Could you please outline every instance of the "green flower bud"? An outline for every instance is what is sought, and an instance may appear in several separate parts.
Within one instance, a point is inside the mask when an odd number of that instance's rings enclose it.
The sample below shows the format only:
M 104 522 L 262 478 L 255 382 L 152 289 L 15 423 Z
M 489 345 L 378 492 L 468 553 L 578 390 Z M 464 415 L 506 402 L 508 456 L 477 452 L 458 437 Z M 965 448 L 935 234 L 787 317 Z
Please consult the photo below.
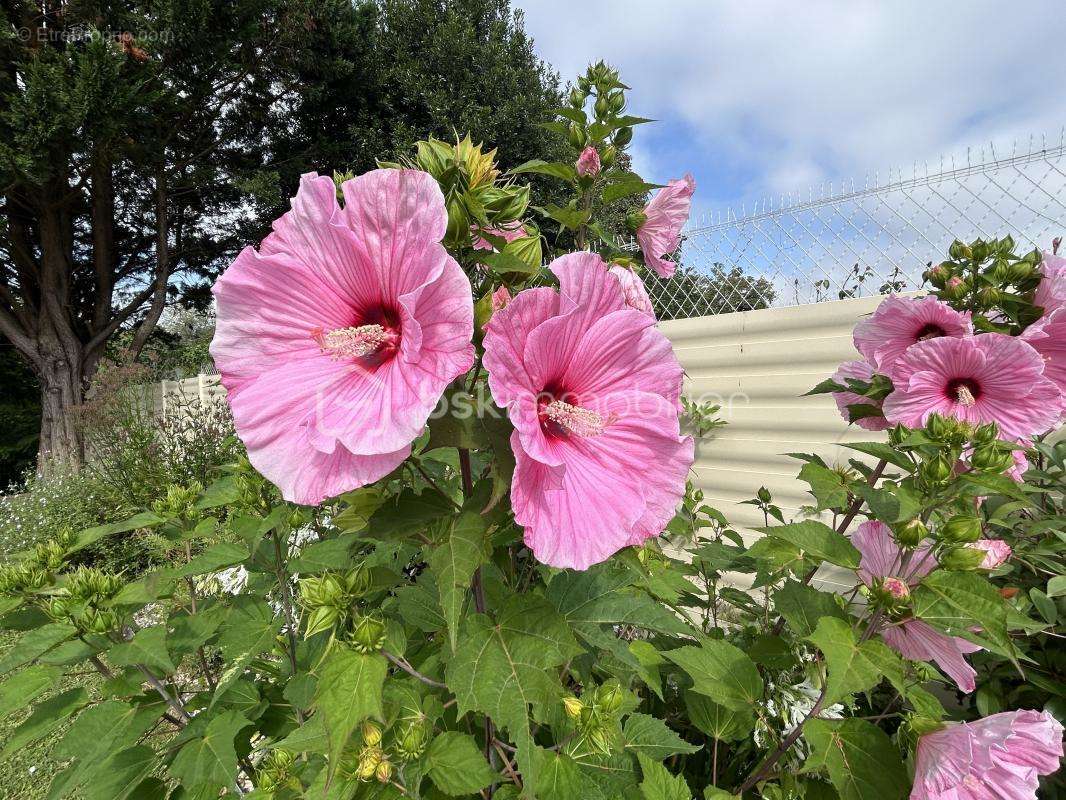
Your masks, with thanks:
M 947 280 L 951 277 L 952 271 L 950 262 L 945 262 L 934 267 L 926 272 L 923 277 L 935 288 L 942 289 L 945 285 Z
M 596 693 L 596 706 L 605 714 L 613 714 L 621 708 L 623 702 L 624 696 L 620 686 L 617 682 L 610 682 L 599 687 Z
M 998 473 L 1008 469 L 1013 463 L 1013 458 L 1010 451 L 999 447 L 994 442 L 983 444 L 977 446 L 970 458 L 970 466 L 977 471 Z
M 949 255 L 952 259 L 957 260 L 969 259 L 973 258 L 973 252 L 969 246 L 959 240 L 955 240 L 949 247 Z
M 613 137 L 613 142 L 616 147 L 620 148 L 624 148 L 632 141 L 633 131 L 631 127 L 624 127 L 617 130 Z
M 57 597 L 50 600 L 45 609 L 47 615 L 54 620 L 58 620 L 65 619 L 70 613 L 70 602 L 66 599 L 61 597 Z
M 943 568 L 956 571 L 966 571 L 978 569 L 986 555 L 983 550 L 962 546 L 950 550 L 941 555 L 939 562 Z
M 392 764 L 387 760 L 383 758 L 378 764 L 375 770 L 374 777 L 381 783 L 388 783 L 392 777 L 393 771 Z
M 982 304 L 987 307 L 993 306 L 1001 300 L 1003 295 L 1002 291 L 995 287 L 987 286 L 978 291 L 977 299 Z
M 569 126 L 567 138 L 569 143 L 575 150 L 584 148 L 588 140 L 585 128 L 577 123 L 573 123 Z
M 576 109 L 580 109 L 584 104 L 586 95 L 578 87 L 574 87 L 570 90 L 569 97 L 569 101 L 571 106 Z
M 355 620 L 348 640 L 356 650 L 363 653 L 377 652 L 383 647 L 386 636 L 386 627 L 383 621 L 372 615 L 362 615 Z
M 1039 273 L 1030 262 L 1022 260 L 1010 265 L 1009 276 L 1009 281 L 1016 284 L 1025 282 Z
M 610 102 L 608 98 L 605 94 L 601 93 L 598 97 L 594 105 L 595 114 L 598 119 L 606 119 L 610 111 Z
M 382 728 L 372 720 L 368 720 L 363 723 L 361 728 L 362 738 L 365 745 L 372 747 L 379 745 L 382 739 Z
M 939 414 L 935 412 L 929 419 L 926 425 L 926 429 L 931 438 L 941 440 L 947 437 L 951 431 L 953 426 L 950 425 L 949 421 Z
M 909 548 L 917 547 L 922 541 L 928 537 L 929 533 L 927 526 L 919 519 L 915 518 L 900 525 L 895 529 L 896 537 L 900 544 Z
M 367 592 L 371 586 L 372 580 L 370 572 L 365 565 L 359 565 L 348 572 L 345 578 L 346 589 L 348 594 L 357 597 L 361 596 Z
M 405 761 L 420 756 L 424 750 L 427 738 L 427 732 L 424 725 L 420 722 L 412 722 L 401 735 L 397 743 L 397 747 L 400 754 Z
M 368 747 L 361 752 L 356 773 L 356 777 L 362 781 L 369 781 L 374 777 L 377 769 L 384 757 L 384 753 L 380 748 L 374 747 Z
M 999 433 L 998 425 L 994 422 L 990 422 L 985 424 L 979 425 L 973 430 L 973 441 L 980 443 L 986 443 L 994 441 L 998 439 Z
M 307 619 L 304 637 L 306 639 L 324 631 L 331 630 L 336 624 L 340 617 L 340 613 L 338 609 L 332 606 L 321 605 L 316 607 L 307 615 Z
M 618 149 L 613 145 L 608 145 L 604 150 L 601 157 L 601 164 L 603 168 L 611 167 L 616 161 Z
M 967 543 L 976 541 L 980 538 L 983 528 L 982 520 L 976 516 L 958 515 L 949 520 L 940 528 L 939 537 L 942 541 L 955 544 Z
M 934 459 L 925 462 L 921 465 L 920 472 L 922 478 L 928 483 L 932 485 L 939 485 L 947 482 L 952 474 L 953 466 L 950 460 L 943 454 L 938 454 Z
M 568 717 L 575 720 L 580 719 L 584 706 L 581 700 L 575 696 L 564 698 L 563 703 L 565 711 Z
M 626 226 L 629 231 L 635 233 L 643 226 L 647 219 L 646 215 L 641 212 L 632 212 L 626 216 Z
M 757 497 L 760 502 L 764 503 L 768 503 L 772 501 L 772 495 L 769 490 L 765 487 L 760 487 L 757 493 Z
M 615 90 L 610 93 L 608 97 L 609 108 L 611 112 L 616 114 L 622 111 L 625 106 L 625 102 L 624 93 L 620 90 Z
M 604 755 L 610 755 L 611 751 L 611 746 L 609 734 L 603 727 L 592 728 L 586 735 L 588 743 L 596 751 Z

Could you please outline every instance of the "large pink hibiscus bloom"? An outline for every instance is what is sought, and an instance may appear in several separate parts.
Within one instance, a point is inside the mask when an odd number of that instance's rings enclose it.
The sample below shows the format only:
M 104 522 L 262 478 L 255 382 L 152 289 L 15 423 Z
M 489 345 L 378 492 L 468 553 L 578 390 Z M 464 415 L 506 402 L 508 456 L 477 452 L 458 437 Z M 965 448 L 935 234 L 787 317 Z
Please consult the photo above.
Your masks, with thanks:
M 1019 710 L 998 713 L 970 723 L 948 723 L 941 729 L 921 736 L 917 746 L 914 783 L 909 800 L 1036 800 L 1040 776 L 1057 772 L 1063 755 L 1063 726 L 1047 712 Z
M 909 347 L 919 341 L 946 336 L 964 336 L 973 334 L 970 312 L 959 312 L 932 296 L 917 298 L 890 295 L 881 303 L 873 314 L 856 325 L 853 335 L 855 346 L 876 371 L 891 377 L 893 366 Z
M 1034 304 L 1043 308 L 1045 316 L 1066 305 L 1066 257 L 1059 256 L 1053 253 L 1043 252 L 1041 260 L 1040 269 L 1043 276 L 1034 295 Z
M 1031 324 L 1019 337 L 1035 349 L 1045 360 L 1044 374 L 1050 379 L 1066 394 L 1066 307 L 1060 307 Z
M 896 596 L 903 596 L 937 565 L 928 545 L 914 550 L 909 560 L 904 565 L 904 556 L 887 525 L 878 520 L 863 522 L 852 536 L 852 542 L 861 554 L 858 576 L 869 587 L 883 580 Z M 912 618 L 891 625 L 882 632 L 882 637 L 887 644 L 908 659 L 936 662 L 963 692 L 974 691 L 976 673 L 964 658 L 965 654 L 975 652 L 982 648 L 958 637 L 953 637 L 940 632 L 922 620 Z
M 689 216 L 692 196 L 695 189 L 695 182 L 691 175 L 687 174 L 682 179 L 669 181 L 666 187 L 660 190 L 642 211 L 646 219 L 636 232 L 636 237 L 643 254 L 645 263 L 663 277 L 671 277 L 675 272 L 676 264 L 664 257 L 674 253 L 679 246 L 681 232 Z
M 871 381 L 874 371 L 869 362 L 862 360 L 843 362 L 832 377 L 833 381 L 843 386 L 847 386 L 847 379 Z M 833 398 L 843 418 L 850 423 L 851 416 L 849 407 L 855 405 L 875 405 L 872 400 L 850 391 L 832 393 Z M 865 430 L 877 431 L 886 430 L 891 426 L 883 416 L 870 416 L 861 418 L 854 423 Z
M 219 312 L 211 353 L 221 372 L 237 427 L 253 465 L 278 486 L 288 501 L 310 504 L 381 478 L 403 462 L 447 384 L 472 366 L 473 309 L 470 284 L 465 274 L 440 244 L 448 221 L 443 196 L 432 176 L 415 170 L 375 170 L 343 183 L 344 207 L 339 206 L 331 177 L 304 175 L 290 211 L 277 220 L 258 251 L 248 246 L 213 287 Z
M 1030 345 L 1016 337 L 988 333 L 964 338 L 937 338 L 913 344 L 893 367 L 894 390 L 886 399 L 883 406 L 887 420 L 914 428 L 922 427 L 933 413 L 977 424 L 996 422 L 1005 438 L 1024 438 L 1047 431 L 1058 422 L 1064 400 L 1058 388 L 1045 376 L 1043 359 Z
M 573 253 L 555 260 L 550 267 L 559 280 L 560 290 L 545 287 L 526 290 L 490 319 L 485 338 L 485 363 L 494 400 L 507 411 L 515 429 L 510 441 L 517 460 L 511 495 L 516 521 L 525 528 L 525 541 L 539 561 L 553 566 L 584 569 L 621 549 L 662 533 L 683 494 L 687 473 L 693 461 L 693 440 L 679 434 L 678 405 L 683 374 L 669 343 L 647 314 L 628 307 L 618 280 L 595 253 Z

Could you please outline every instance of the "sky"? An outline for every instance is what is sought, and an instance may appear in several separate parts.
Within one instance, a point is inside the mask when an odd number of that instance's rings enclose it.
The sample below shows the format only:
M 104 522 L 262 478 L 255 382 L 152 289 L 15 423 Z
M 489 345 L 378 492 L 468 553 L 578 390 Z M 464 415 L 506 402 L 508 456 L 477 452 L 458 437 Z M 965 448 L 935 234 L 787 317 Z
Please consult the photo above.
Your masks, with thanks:
M 698 181 L 694 212 L 712 212 L 790 193 L 804 196 L 828 182 L 863 181 L 866 175 L 928 162 L 932 170 L 944 156 L 965 158 L 967 149 L 995 144 L 997 153 L 1009 154 L 1012 141 L 1036 135 L 1060 143 L 1066 110 L 1066 7 L 1054 0 L 924 2 L 851 0 L 716 0 L 663 0 L 654 3 L 631 0 L 516 0 L 538 52 L 568 81 L 600 57 L 620 69 L 623 82 L 631 86 L 629 112 L 659 120 L 636 130 L 632 150 L 636 169 L 646 178 L 660 183 L 690 170 Z

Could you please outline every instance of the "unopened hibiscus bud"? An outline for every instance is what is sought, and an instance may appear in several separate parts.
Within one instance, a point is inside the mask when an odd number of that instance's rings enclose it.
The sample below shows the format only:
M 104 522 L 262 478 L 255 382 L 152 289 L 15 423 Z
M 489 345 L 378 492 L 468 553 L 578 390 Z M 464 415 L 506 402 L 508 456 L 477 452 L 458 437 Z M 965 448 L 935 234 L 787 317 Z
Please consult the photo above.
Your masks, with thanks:
M 598 119 L 605 119 L 611 111 L 610 102 L 607 95 L 601 93 L 598 97 L 594 105 L 595 114 Z
M 915 518 L 904 523 L 896 528 L 896 537 L 900 544 L 909 548 L 917 547 L 929 534 L 928 529 L 924 523 L 919 519 Z
M 619 684 L 615 683 L 608 683 L 599 687 L 596 693 L 596 705 L 604 714 L 613 714 L 621 708 L 623 701 L 623 693 Z
M 376 746 L 382 741 L 382 728 L 373 721 L 368 720 L 363 723 L 361 731 L 364 744 L 371 747 Z
M 881 583 L 881 587 L 887 595 L 896 600 L 907 598 L 910 594 L 910 589 L 906 582 L 897 577 L 885 577 Z
M 978 295 L 978 301 L 987 307 L 993 306 L 1002 299 L 1002 292 L 997 287 L 987 286 L 979 290 Z
M 998 425 L 994 422 L 990 422 L 985 424 L 979 425 L 973 430 L 973 441 L 980 443 L 985 443 L 995 441 L 999 435 Z
M 951 258 L 957 260 L 970 259 L 973 257 L 973 253 L 970 247 L 964 243 L 956 239 L 949 247 L 949 254 Z
M 575 149 L 583 148 L 586 144 L 587 140 L 587 135 L 584 127 L 576 123 L 572 123 L 568 130 L 568 143 Z
M 968 285 L 966 281 L 958 276 L 955 276 L 948 279 L 942 291 L 944 297 L 951 299 L 957 299 L 963 297 L 966 293 L 968 289 Z
M 379 748 L 375 747 L 366 748 L 361 754 L 356 773 L 359 780 L 364 781 L 368 781 L 373 778 L 378 767 L 381 762 L 384 754 Z
M 586 733 L 588 742 L 594 750 L 604 755 L 610 755 L 611 751 L 610 737 L 606 729 L 597 726 Z
M 578 175 L 584 177 L 598 175 L 601 169 L 601 163 L 599 154 L 595 147 L 589 146 L 584 148 L 577 160 L 575 167 Z
M 947 281 L 951 276 L 950 270 L 946 264 L 940 264 L 927 271 L 924 276 L 928 282 L 936 288 L 940 289 L 944 287 Z
M 529 267 L 532 272 L 540 268 L 542 259 L 542 248 L 540 235 L 526 235 L 515 239 L 505 246 L 504 252 L 517 258 Z
M 952 464 L 944 454 L 938 454 L 935 458 L 922 464 L 920 470 L 922 478 L 930 484 L 935 485 L 943 484 L 951 477 L 952 471 Z
M 616 114 L 622 111 L 625 106 L 625 100 L 623 92 L 620 90 L 615 90 L 609 94 L 609 105 L 612 112 Z
M 397 745 L 400 755 L 404 761 L 420 756 L 425 747 L 427 736 L 426 727 L 420 722 L 412 722 L 401 735 L 398 740 Z
M 979 568 L 984 560 L 986 554 L 981 550 L 976 550 L 966 546 L 952 549 L 941 555 L 939 562 L 943 568 L 956 571 L 967 571 Z
M 991 570 L 996 568 L 1008 560 L 1012 553 L 1012 548 L 1005 541 L 997 539 L 980 539 L 967 545 L 971 549 L 982 552 L 985 556 L 979 566 L 980 569 Z
M 377 766 L 374 774 L 376 779 L 381 783 L 387 783 L 390 781 L 393 774 L 393 768 L 391 763 L 387 760 L 382 760 Z
M 447 203 L 448 224 L 447 225 L 446 238 L 451 241 L 459 241 L 461 237 L 468 234 L 470 225 L 463 203 L 457 198 L 451 198 Z
M 950 430 L 948 420 L 938 413 L 933 413 L 927 422 L 926 429 L 931 437 L 938 440 L 944 439 L 948 435 Z
M 585 94 L 577 87 L 573 87 L 569 94 L 569 99 L 570 105 L 574 108 L 579 109 L 583 106 L 585 99 Z
M 583 710 L 584 706 L 581 700 L 575 696 L 564 698 L 563 703 L 566 715 L 575 720 L 580 718 Z
M 613 142 L 615 146 L 621 149 L 626 147 L 632 140 L 632 127 L 623 127 L 616 132 L 613 138 Z
M 363 615 L 356 619 L 349 638 L 350 643 L 357 651 L 365 653 L 375 652 L 381 649 L 384 644 L 386 636 L 385 624 L 379 619 L 371 615 Z
M 603 167 L 610 167 L 615 163 L 617 156 L 617 148 L 613 145 L 609 145 L 604 150 L 601 159 Z
M 359 565 L 348 572 L 345 578 L 348 594 L 355 596 L 360 596 L 369 590 L 372 582 L 370 572 L 365 565 Z
M 640 229 L 647 220 L 647 216 L 641 212 L 632 212 L 627 215 L 625 220 L 627 229 L 634 233 Z
M 997 473 L 1007 469 L 1013 464 L 1013 457 L 1010 451 L 1004 450 L 992 443 L 978 445 L 970 458 L 970 466 L 974 469 L 985 472 L 993 472 Z
M 958 544 L 974 542 L 980 538 L 983 527 L 982 520 L 978 517 L 966 515 L 957 515 L 946 522 L 939 531 L 939 538 L 945 542 Z

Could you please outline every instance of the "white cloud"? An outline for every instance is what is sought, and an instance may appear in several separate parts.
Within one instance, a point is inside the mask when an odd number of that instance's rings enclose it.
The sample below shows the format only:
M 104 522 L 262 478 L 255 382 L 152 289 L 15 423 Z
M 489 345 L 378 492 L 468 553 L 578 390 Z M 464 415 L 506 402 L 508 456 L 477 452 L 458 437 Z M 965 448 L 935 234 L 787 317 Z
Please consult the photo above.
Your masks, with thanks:
M 517 0 L 539 52 L 569 79 L 601 57 L 622 69 L 622 78 L 632 86 L 631 110 L 663 120 L 658 130 L 639 143 L 637 161 L 657 181 L 693 169 L 706 206 L 778 193 L 805 192 L 809 184 L 861 175 L 965 151 L 965 147 L 1032 133 L 1058 135 L 1066 116 L 1061 86 L 1066 72 L 1066 50 L 1060 34 L 1063 8 L 1050 0 L 1004 4 L 991 1 L 885 3 L 862 0 L 699 2 L 692 0 L 652 3 L 623 0 L 574 3 L 570 0 Z

